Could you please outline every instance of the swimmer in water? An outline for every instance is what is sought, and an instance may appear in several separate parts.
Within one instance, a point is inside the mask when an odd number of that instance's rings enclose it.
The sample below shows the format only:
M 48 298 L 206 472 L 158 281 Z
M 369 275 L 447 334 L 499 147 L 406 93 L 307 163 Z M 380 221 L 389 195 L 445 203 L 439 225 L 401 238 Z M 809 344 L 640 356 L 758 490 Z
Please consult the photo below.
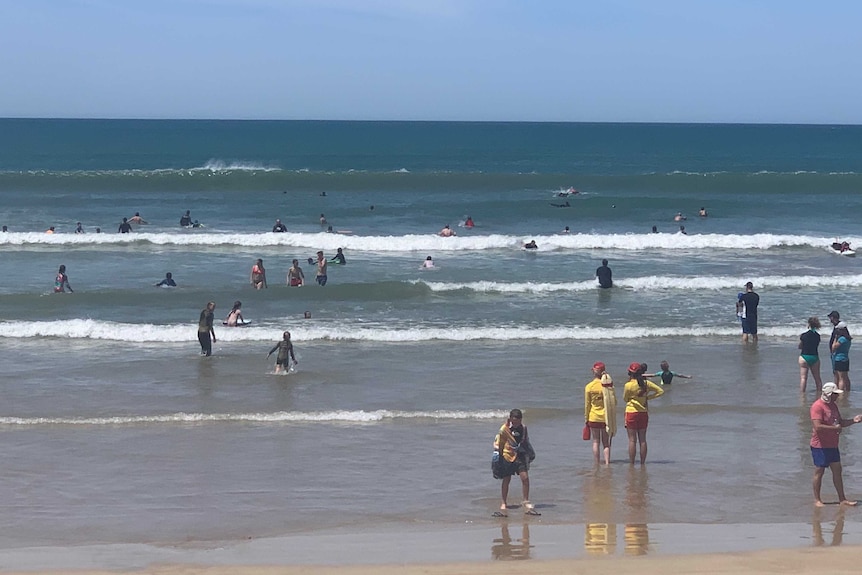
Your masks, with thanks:
M 533 250 L 538 249 L 538 247 L 534 239 L 529 242 L 525 243 L 523 247 L 528 250 Z
M 652 374 L 643 374 L 643 377 L 648 378 L 657 377 L 661 379 L 661 385 L 671 385 L 674 377 L 677 377 L 685 379 L 692 379 L 692 376 L 674 372 L 671 371 L 667 359 L 660 362 L 660 370 Z
M 277 350 L 278 352 L 276 360 L 275 371 L 276 374 L 289 371 L 290 366 L 286 366 L 288 357 L 292 360 L 294 366 L 298 364 L 298 363 L 295 357 L 293 346 L 291 340 L 291 336 L 289 331 L 285 331 L 283 334 L 283 340 L 279 341 L 267 354 L 267 358 Z
M 434 263 L 431 255 L 427 256 L 422 265 L 419 269 L 430 269 L 434 268 Z

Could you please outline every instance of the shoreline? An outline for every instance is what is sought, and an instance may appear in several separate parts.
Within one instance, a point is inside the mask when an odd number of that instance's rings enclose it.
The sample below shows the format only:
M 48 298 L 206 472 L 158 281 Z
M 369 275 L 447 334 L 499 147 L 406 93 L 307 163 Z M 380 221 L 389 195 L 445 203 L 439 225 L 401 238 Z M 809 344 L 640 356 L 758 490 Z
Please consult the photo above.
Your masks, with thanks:
M 5 573 L 115 573 L 119 572 L 203 574 L 334 573 L 362 575 L 374 573 L 431 573 L 500 574 L 522 570 L 527 559 L 531 573 L 611 572 L 618 573 L 691 573 L 709 562 L 709 573 L 820 572 L 827 552 L 831 573 L 858 572 L 859 549 L 862 545 L 862 514 L 845 513 L 833 506 L 820 522 L 783 524 L 543 524 L 539 518 L 509 518 L 496 526 L 480 525 L 451 526 L 429 525 L 391 526 L 390 530 L 357 531 L 357 525 L 327 532 L 225 541 L 190 541 L 155 544 L 128 543 L 73 546 L 35 546 L 0 550 L 0 563 Z

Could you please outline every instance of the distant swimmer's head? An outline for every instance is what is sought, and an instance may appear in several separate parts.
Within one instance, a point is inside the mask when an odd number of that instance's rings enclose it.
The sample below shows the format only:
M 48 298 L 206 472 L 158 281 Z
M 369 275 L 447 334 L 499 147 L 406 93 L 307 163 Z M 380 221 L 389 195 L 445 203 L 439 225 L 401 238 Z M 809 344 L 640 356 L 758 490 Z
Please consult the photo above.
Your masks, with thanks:
M 140 217 L 140 213 L 139 212 L 135 212 L 134 217 Z
M 305 311 L 304 314 L 304 319 L 310 319 L 312 316 L 310 311 Z
M 288 331 L 284 331 L 283 334 L 283 339 L 286 340 L 290 340 L 291 336 L 290 332 Z
M 432 261 L 432 255 L 431 257 L 430 255 L 426 257 L 426 261 Z
M 233 305 L 233 308 L 234 310 L 239 309 L 242 307 L 242 302 L 238 300 L 236 300 Z
M 171 272 L 167 272 L 166 274 L 166 278 L 169 279 L 173 278 L 172 277 L 172 273 Z

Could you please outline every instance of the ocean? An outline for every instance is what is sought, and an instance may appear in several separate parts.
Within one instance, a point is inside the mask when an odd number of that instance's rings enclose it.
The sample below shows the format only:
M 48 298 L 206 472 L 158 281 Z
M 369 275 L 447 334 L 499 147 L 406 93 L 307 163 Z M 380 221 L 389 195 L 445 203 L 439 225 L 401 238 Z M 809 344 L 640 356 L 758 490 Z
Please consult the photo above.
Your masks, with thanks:
M 808 317 L 839 310 L 853 332 L 862 311 L 862 259 L 834 255 L 826 247 L 837 237 L 860 247 L 862 232 L 862 126 L 66 120 L 2 119 L 0 125 L 0 251 L 0 363 L 3 367 L 0 447 L 5 457 L 0 493 L 0 549 L 104 544 L 239 541 L 251 538 L 375 530 L 495 528 L 500 484 L 490 474 L 491 440 L 511 407 L 522 408 L 538 456 L 531 470 L 534 525 L 584 526 L 583 552 L 623 553 L 623 535 L 646 541 L 644 552 L 662 547 L 654 534 L 673 526 L 789 525 L 816 532 L 821 519 L 812 514 L 809 406 L 815 395 L 800 393 L 796 345 Z M 651 404 L 648 464 L 629 469 L 624 429 L 614 442 L 611 467 L 593 469 L 589 443 L 581 440 L 584 388 L 594 361 L 605 361 L 621 396 L 626 366 L 637 360 L 656 370 L 663 359 L 692 380 L 678 380 Z M 733 303 L 747 280 L 761 296 L 759 343 L 743 345 Z M 852 427 L 841 438 L 847 494 L 862 495 L 862 436 Z M 195 330 L 200 311 L 210 299 L 217 303 L 214 356 L 201 358 Z M 290 330 L 299 362 L 296 373 L 275 376 L 268 350 Z M 822 521 L 841 522 L 845 543 L 862 543 L 860 515 L 829 507 Z M 322 249 L 329 258 L 341 247 L 348 264 L 330 265 L 327 286 L 318 287 L 307 259 Z M 270 288 L 256 292 L 248 283 L 255 259 L 263 258 Z M 294 257 L 303 267 L 308 285 L 290 289 L 284 277 Z M 234 301 L 241 300 L 248 328 L 221 326 Z M 599 291 L 594 270 L 608 258 L 616 287 Z M 65 265 L 74 294 L 52 294 L 57 266 Z M 148 223 L 119 235 L 120 221 L 138 212 Z M 862 411 L 853 394 L 839 403 L 845 417 Z M 181 229 L 178 219 L 187 209 L 204 227 Z M 153 287 L 170 271 L 179 287 Z M 276 217 L 287 225 L 287 233 L 271 233 Z M 517 478 L 509 502 L 521 501 Z M 825 500 L 836 500 L 827 478 Z M 609 552 L 609 532 L 621 541 Z M 445 224 L 458 235 L 439 237 Z M 436 267 L 419 269 L 429 255 Z

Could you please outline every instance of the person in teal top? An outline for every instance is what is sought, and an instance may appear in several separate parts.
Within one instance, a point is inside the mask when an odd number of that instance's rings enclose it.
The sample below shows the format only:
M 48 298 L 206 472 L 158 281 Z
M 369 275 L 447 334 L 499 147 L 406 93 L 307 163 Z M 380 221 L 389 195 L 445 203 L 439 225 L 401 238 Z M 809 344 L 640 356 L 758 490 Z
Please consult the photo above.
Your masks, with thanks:
M 651 374 L 644 374 L 643 377 L 660 377 L 662 385 L 668 385 L 672 384 L 673 378 L 678 377 L 691 380 L 692 376 L 670 371 L 668 360 L 664 360 L 660 363 L 661 371 Z

